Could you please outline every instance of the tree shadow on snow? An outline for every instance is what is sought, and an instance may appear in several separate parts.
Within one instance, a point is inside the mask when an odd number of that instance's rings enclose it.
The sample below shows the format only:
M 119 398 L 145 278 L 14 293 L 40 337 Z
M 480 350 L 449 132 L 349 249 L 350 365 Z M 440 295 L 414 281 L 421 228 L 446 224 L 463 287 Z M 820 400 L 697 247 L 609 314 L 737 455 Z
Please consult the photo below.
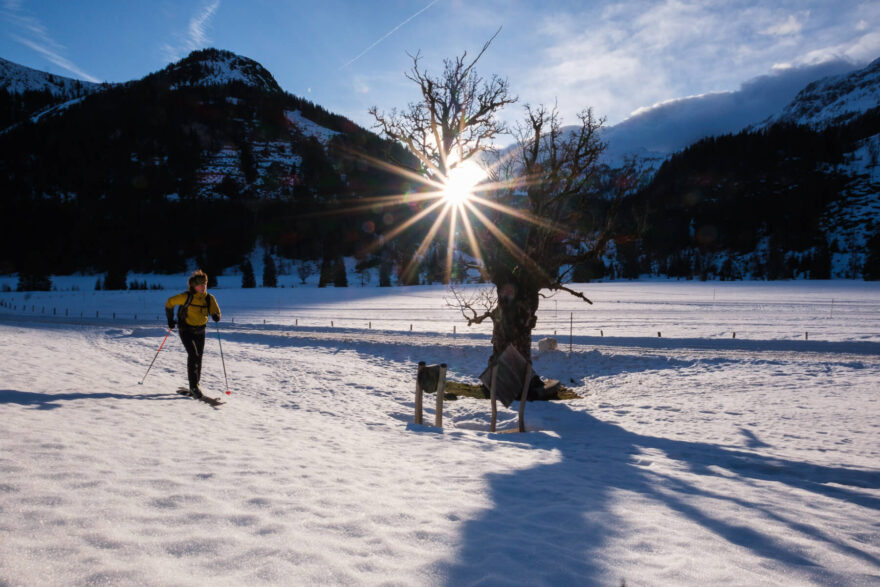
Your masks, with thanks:
M 79 400 L 118 399 L 129 400 L 146 400 L 150 401 L 175 399 L 182 396 L 175 394 L 164 394 L 160 395 L 148 394 L 87 393 L 43 393 L 12 390 L 0 390 L 0 405 L 7 404 L 30 405 L 42 410 L 48 410 L 63 407 L 61 402 Z
M 798 539 L 821 542 L 834 552 L 864 561 L 880 570 L 880 562 L 876 550 L 864 549 L 811 522 L 776 511 L 773 505 L 748 500 L 749 491 L 756 482 L 778 483 L 792 490 L 861 507 L 868 518 L 879 515 L 880 499 L 858 489 L 880 489 L 880 472 L 816 465 L 700 442 L 690 442 L 637 434 L 559 403 L 542 406 L 541 419 L 563 423 L 560 439 L 541 434 L 490 435 L 493 440 L 515 443 L 523 447 L 560 451 L 560 461 L 510 473 L 488 475 L 488 496 L 493 506 L 479 517 L 464 523 L 460 552 L 451 563 L 442 563 L 438 571 L 449 585 L 510 583 L 591 585 L 620 581 L 634 568 L 608 569 L 602 560 L 614 536 L 631 534 L 624 519 L 614 516 L 614 510 L 660 504 L 664 513 L 652 508 L 650 516 L 673 514 L 760 558 L 798 569 L 808 580 L 820 583 L 848 583 L 867 576 L 841 575 L 823 567 L 821 561 L 811 560 Z M 707 488 L 717 484 L 684 481 L 691 475 L 712 477 L 743 485 L 744 492 L 720 493 Z M 652 459 L 659 454 L 684 473 L 671 476 L 652 469 Z M 796 534 L 794 542 L 776 538 L 767 527 L 767 520 Z M 660 551 L 664 547 L 644 540 L 639 550 Z M 746 510 L 750 513 L 743 522 L 728 515 Z M 638 564 L 639 553 L 632 553 L 631 564 Z M 763 443 L 752 441 L 749 448 L 763 448 Z M 714 510 L 711 502 L 728 505 Z M 619 572 L 619 577 L 608 576 L 609 572 Z

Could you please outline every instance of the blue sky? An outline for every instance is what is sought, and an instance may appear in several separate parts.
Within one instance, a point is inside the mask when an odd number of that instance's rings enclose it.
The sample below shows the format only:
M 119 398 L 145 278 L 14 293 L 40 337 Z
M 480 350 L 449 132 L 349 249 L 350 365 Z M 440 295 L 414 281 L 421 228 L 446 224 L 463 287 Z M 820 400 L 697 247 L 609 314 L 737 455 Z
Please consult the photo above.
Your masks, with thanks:
M 407 53 L 421 52 L 426 69 L 438 71 L 444 59 L 467 51 L 473 55 L 500 26 L 501 32 L 478 66 L 479 73 L 506 76 L 521 104 L 556 103 L 567 122 L 575 122 L 575 113 L 588 105 L 614 125 L 642 107 L 690 96 L 737 90 L 754 78 L 785 75 L 838 60 L 861 65 L 880 57 L 880 1 L 775 0 L 643 0 L 616 2 L 489 0 L 278 1 L 262 0 L 92 0 L 74 1 L 0 0 L 0 57 L 43 71 L 86 80 L 117 82 L 138 79 L 199 48 L 212 47 L 230 50 L 258 61 L 270 71 L 284 89 L 369 127 L 368 107 L 402 107 L 415 98 L 414 87 L 402 74 L 412 65 Z M 519 106 L 512 106 L 504 117 L 519 118 Z

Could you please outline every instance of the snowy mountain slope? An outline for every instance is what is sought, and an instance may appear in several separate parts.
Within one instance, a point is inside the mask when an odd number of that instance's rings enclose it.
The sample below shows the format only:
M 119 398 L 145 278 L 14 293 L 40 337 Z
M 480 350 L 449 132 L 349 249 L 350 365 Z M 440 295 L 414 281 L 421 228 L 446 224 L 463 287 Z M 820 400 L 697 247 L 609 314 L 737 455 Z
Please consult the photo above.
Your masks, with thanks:
M 0 90 L 5 90 L 14 94 L 20 94 L 26 92 L 48 92 L 62 100 L 68 99 L 99 91 L 105 86 L 100 84 L 59 76 L 40 71 L 0 58 Z
M 100 84 L 59 76 L 36 70 L 0 58 L 0 92 L 8 92 L 9 112 L 3 113 L 0 123 L 0 134 L 6 133 L 26 121 L 36 122 L 47 115 L 58 114 L 90 95 L 103 91 L 112 86 L 108 84 Z
M 294 111 L 284 111 L 285 118 L 299 130 L 305 137 L 314 137 L 322 144 L 326 146 L 333 137 L 341 133 L 328 129 L 304 117 L 299 109 Z
M 735 91 L 712 92 L 701 95 L 673 99 L 637 110 L 627 119 L 605 129 L 603 137 L 609 144 L 605 159 L 610 165 L 618 165 L 626 155 L 661 159 L 706 137 L 738 132 L 779 113 L 807 84 L 829 76 L 844 76 L 857 68 L 852 62 L 837 60 L 815 65 L 781 70 L 746 81 Z
M 867 256 L 867 242 L 880 228 L 880 160 L 880 135 L 874 135 L 861 141 L 855 151 L 846 154 L 844 161 L 835 170 L 851 178 L 842 192 L 840 198 L 830 203 L 822 220 L 822 227 L 831 246 L 832 258 L 832 277 L 854 278 L 859 276 Z
M 206 49 L 193 52 L 185 58 L 146 78 L 151 79 L 156 78 L 168 81 L 172 89 L 190 86 L 220 86 L 238 82 L 269 93 L 282 93 L 281 89 L 272 75 L 256 61 L 228 51 L 213 49 Z
M 864 68 L 847 74 L 826 77 L 810 84 L 801 91 L 792 102 L 779 113 L 763 123 L 763 127 L 779 122 L 807 125 L 819 128 L 834 124 L 841 124 L 868 110 L 880 106 L 880 58 Z

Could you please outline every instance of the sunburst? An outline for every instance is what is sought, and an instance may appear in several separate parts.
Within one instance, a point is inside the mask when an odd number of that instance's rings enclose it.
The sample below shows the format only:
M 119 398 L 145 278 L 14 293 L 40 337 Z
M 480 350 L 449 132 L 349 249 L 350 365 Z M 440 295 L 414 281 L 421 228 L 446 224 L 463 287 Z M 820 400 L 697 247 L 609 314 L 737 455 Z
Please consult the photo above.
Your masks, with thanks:
M 438 167 L 433 167 L 427 176 L 406 168 L 362 154 L 355 155 L 377 168 L 390 172 L 428 188 L 424 191 L 376 197 L 360 198 L 350 205 L 326 214 L 342 214 L 372 209 L 377 210 L 405 204 L 423 203 L 425 207 L 408 219 L 382 235 L 367 251 L 373 252 L 432 214 L 437 215 L 409 263 L 401 273 L 405 276 L 417 268 L 419 262 L 446 222 L 448 239 L 444 271 L 446 282 L 451 280 L 456 242 L 456 233 L 460 220 L 471 252 L 479 265 L 484 266 L 484 254 L 479 245 L 477 230 L 484 230 L 489 234 L 515 258 L 535 271 L 544 271 L 495 224 L 479 207 L 486 208 L 550 230 L 561 230 L 558 226 L 527 211 L 502 204 L 487 197 L 492 192 L 504 189 L 526 189 L 528 182 L 520 180 L 516 182 L 490 180 L 504 161 L 500 160 L 493 166 L 483 167 L 472 160 L 461 162 L 448 161 L 442 167 L 448 170 L 445 177 Z

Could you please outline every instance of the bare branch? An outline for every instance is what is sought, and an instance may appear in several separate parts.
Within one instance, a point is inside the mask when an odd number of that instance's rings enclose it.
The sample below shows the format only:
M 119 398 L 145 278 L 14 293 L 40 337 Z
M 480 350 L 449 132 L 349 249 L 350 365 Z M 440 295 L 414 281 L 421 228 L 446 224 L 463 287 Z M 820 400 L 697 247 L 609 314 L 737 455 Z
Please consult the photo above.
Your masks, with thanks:
M 446 299 L 447 306 L 459 309 L 462 313 L 463 317 L 467 320 L 468 326 L 481 323 L 487 319 L 494 319 L 497 312 L 497 298 L 491 288 L 484 288 L 475 292 L 471 297 L 467 298 L 450 284 L 450 289 L 455 299 L 455 304 Z M 478 313 L 478 308 L 482 313 Z
M 550 289 L 564 291 L 587 302 L 587 303 L 591 305 L 594 303 L 587 298 L 584 294 L 571 289 L 559 283 L 553 285 Z
M 473 68 L 500 32 L 500 28 L 485 44 L 474 59 L 468 60 L 466 52 L 457 58 L 444 60 L 443 74 L 436 76 L 421 68 L 421 54 L 410 55 L 414 65 L 404 76 L 418 85 L 422 98 L 418 103 L 410 104 L 406 111 L 386 114 L 373 107 L 369 112 L 376 121 L 376 127 L 388 138 L 402 143 L 416 155 L 427 173 L 437 178 L 444 178 L 452 167 L 475 156 L 498 135 L 506 132 L 506 126 L 495 116 L 500 109 L 517 99 L 509 94 L 508 81 L 493 75 L 490 79 L 481 78 Z

